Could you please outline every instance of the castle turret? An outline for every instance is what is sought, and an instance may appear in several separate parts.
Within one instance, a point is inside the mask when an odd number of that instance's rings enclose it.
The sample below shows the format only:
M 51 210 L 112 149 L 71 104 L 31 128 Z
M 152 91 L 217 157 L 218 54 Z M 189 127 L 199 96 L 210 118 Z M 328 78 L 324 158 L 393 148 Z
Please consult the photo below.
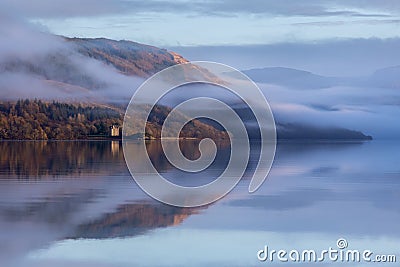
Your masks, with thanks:
M 110 136 L 113 137 L 117 137 L 121 134 L 118 132 L 120 132 L 119 128 L 121 128 L 117 125 L 112 125 L 110 128 Z

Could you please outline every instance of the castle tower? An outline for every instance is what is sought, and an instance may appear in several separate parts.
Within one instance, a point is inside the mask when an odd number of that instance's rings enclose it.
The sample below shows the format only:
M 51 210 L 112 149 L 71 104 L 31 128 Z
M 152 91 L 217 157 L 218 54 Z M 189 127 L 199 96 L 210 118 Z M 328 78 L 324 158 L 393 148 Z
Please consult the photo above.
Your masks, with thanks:
M 110 136 L 113 137 L 118 137 L 119 135 L 119 128 L 121 128 L 117 125 L 112 125 L 110 128 Z

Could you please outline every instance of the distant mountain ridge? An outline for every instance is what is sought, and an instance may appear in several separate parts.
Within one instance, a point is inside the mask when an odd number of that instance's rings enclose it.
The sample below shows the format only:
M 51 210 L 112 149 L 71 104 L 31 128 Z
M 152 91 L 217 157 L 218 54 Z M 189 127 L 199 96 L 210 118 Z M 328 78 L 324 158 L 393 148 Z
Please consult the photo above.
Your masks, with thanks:
M 306 71 L 289 68 L 279 67 L 269 67 L 267 68 L 253 69 L 242 71 L 247 75 L 256 82 L 276 84 L 303 89 L 311 89 L 324 88 L 329 87 L 337 83 L 337 78 L 333 77 L 326 77 L 319 75 Z
M 396 66 L 394 66 L 380 69 L 376 70 L 370 77 L 369 82 L 373 85 L 382 87 L 387 88 L 400 88 L 400 65 Z
M 320 75 L 307 71 L 290 68 L 280 67 L 270 67 L 244 70 L 243 72 L 256 82 L 270 84 L 274 84 L 296 89 L 321 89 L 336 86 L 374 87 L 381 88 L 400 88 L 400 65 L 396 66 L 379 69 L 370 75 L 358 77 L 332 77 Z

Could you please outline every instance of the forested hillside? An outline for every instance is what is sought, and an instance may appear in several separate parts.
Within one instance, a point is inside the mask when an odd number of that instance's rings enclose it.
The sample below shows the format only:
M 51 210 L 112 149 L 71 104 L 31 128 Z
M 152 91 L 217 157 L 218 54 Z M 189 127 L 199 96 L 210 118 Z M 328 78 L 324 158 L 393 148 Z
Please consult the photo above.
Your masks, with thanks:
M 102 136 L 107 137 L 110 135 L 110 126 L 115 125 L 122 126 L 123 120 L 123 108 L 119 108 L 112 106 L 107 106 L 64 103 L 65 102 L 48 102 L 40 100 L 31 100 L 26 99 L 12 102 L 0 102 L 0 139 L 35 140 L 62 140 L 85 139 Z M 150 115 L 146 127 L 146 131 L 144 134 L 142 128 L 132 129 L 127 130 L 128 134 L 137 138 L 142 138 L 155 139 L 160 138 L 162 125 L 165 118 L 171 109 L 164 106 L 155 106 Z M 215 139 L 227 139 L 229 135 L 224 131 L 218 130 L 211 126 L 197 120 L 193 120 L 183 128 L 180 137 L 186 137 L 203 138 L 207 137 Z
M 107 107 L 89 106 L 85 106 L 78 104 L 72 104 L 56 102 L 44 102 L 40 100 L 19 100 L 15 102 L 6 102 L 0 103 L 0 139 L 23 139 L 27 140 L 68 139 L 81 139 L 86 138 L 90 135 L 108 135 L 110 126 L 114 124 L 122 125 L 122 115 L 117 111 Z

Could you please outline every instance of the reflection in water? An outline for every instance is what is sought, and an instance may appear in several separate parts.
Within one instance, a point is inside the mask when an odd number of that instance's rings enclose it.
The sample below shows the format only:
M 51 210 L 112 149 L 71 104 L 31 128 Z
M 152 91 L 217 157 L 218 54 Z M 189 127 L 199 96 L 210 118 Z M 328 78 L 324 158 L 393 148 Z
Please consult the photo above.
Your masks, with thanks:
M 82 176 L 101 173 L 107 174 L 127 172 L 123 156 L 121 141 L 112 141 L 10 141 L 0 142 L 0 178 L 6 179 L 9 178 L 34 179 L 47 177 L 68 176 Z M 158 171 L 163 172 L 173 167 L 164 156 L 160 140 L 146 142 L 146 146 L 149 157 Z M 198 140 L 181 140 L 180 145 L 182 149 L 182 153 L 189 159 L 195 159 L 199 157 Z M 223 142 L 217 145 L 219 150 L 229 148 L 229 143 Z M 139 158 L 143 155 L 136 155 L 135 161 L 142 162 L 145 158 Z M 133 149 L 138 144 L 133 143 Z
M 177 169 L 170 163 L 163 152 L 163 148 L 160 140 L 153 140 L 145 143 L 146 151 L 140 146 L 139 141 L 126 141 L 125 154 L 128 158 L 130 166 L 135 168 L 135 173 L 141 173 L 151 179 L 151 174 L 156 172 L 161 173 L 164 178 L 178 185 L 185 186 L 200 186 L 213 181 L 224 171 L 228 163 L 230 155 L 230 147 L 229 142 L 223 141 L 217 143 L 217 152 L 214 160 L 208 169 L 198 172 L 188 172 Z M 199 146 L 199 140 L 180 140 L 179 145 L 184 156 L 189 159 L 196 159 L 200 157 Z M 167 147 L 176 143 L 172 140 L 168 140 L 166 143 L 166 149 Z M 149 159 L 155 170 L 149 167 Z M 205 150 L 202 152 L 211 154 L 212 151 Z
M 60 194 L 60 192 L 55 192 L 51 196 L 50 194 L 40 199 L 35 199 L 17 206 L 13 205 L 9 206 L 1 206 L 0 211 L 0 215 L 5 221 L 14 223 L 28 221 L 39 223 L 43 223 L 49 226 L 54 225 L 59 226 L 67 223 L 71 221 L 71 216 L 81 208 L 81 203 L 88 203 L 94 200 L 100 196 L 99 190 L 84 190 L 86 191 L 66 194 Z
M 168 161 L 164 153 L 163 152 L 163 148 L 160 140 L 155 140 L 153 141 L 146 142 L 146 149 L 150 159 L 157 171 L 162 172 L 169 169 L 174 168 Z M 182 153 L 185 157 L 191 160 L 197 160 L 200 156 L 199 146 L 200 140 L 195 140 L 183 139 L 179 141 L 179 145 Z M 230 145 L 229 141 L 220 140 L 216 145 L 218 151 L 216 156 L 215 163 L 220 164 L 222 163 L 226 164 L 226 160 L 228 159 L 230 151 Z M 171 142 L 166 142 L 167 146 L 172 145 L 175 141 L 171 140 Z M 203 151 L 206 153 L 208 151 Z
M 151 229 L 177 225 L 183 222 L 188 217 L 193 214 L 198 214 L 199 210 L 205 208 L 179 208 L 163 204 L 149 203 L 145 201 L 137 203 L 120 205 L 115 212 L 106 214 L 94 221 L 79 225 L 73 238 L 94 238 L 98 239 L 133 236 L 140 234 L 142 234 Z
M 0 263 L 1 267 L 40 266 L 217 266 L 258 266 L 255 253 L 266 244 L 275 249 L 317 249 L 332 246 L 337 238 L 346 237 L 352 249 L 373 249 L 377 253 L 397 253 L 400 242 L 400 230 L 398 226 L 400 219 L 400 155 L 399 144 L 394 142 L 338 143 L 280 143 L 272 170 L 264 185 L 254 194 L 247 194 L 249 180 L 244 179 L 228 196 L 209 206 L 197 209 L 177 208 L 161 204 L 151 199 L 136 186 L 126 169 L 120 142 L 100 141 L 96 142 L 0 142 Z M 180 180 L 182 174 L 167 163 L 158 142 L 148 142 L 147 147 L 153 164 L 171 180 Z M 227 161 L 218 158 L 210 171 L 194 176 L 198 183 L 203 183 L 222 171 Z M 196 158 L 196 143 L 186 142 L 182 147 L 183 153 Z M 222 156 L 229 154 L 229 149 L 220 146 Z M 251 174 L 255 162 L 251 162 L 247 175 Z M 154 258 L 154 249 L 159 249 L 158 256 Z M 362 266 L 354 263 L 348 266 Z M 136 158 L 138 162 L 144 159 Z
M 11 178 L 16 177 L 24 179 L 28 179 L 45 177 L 52 177 L 70 175 L 85 175 L 93 173 L 106 172 L 113 165 L 107 165 L 112 162 L 123 162 L 123 154 L 119 147 L 119 142 L 111 141 L 99 141 L 95 142 L 91 141 L 6 141 L 0 143 L 0 178 Z
M 118 155 L 119 155 L 120 147 L 120 142 L 118 141 L 111 141 L 111 151 L 113 155 L 113 156 Z
M 135 236 L 153 229 L 177 225 L 181 223 L 190 215 L 197 214 L 205 207 L 195 209 L 171 207 L 152 200 L 136 187 L 127 170 L 123 156 L 122 147 L 120 141 L 85 141 L 73 142 L 69 141 L 47 142 L 0 142 L 1 153 L 0 158 L 0 230 L 0 244 L 8 244 L 0 247 L 0 266 L 14 265 L 16 260 L 30 251 L 41 247 L 53 241 L 68 238 L 105 238 Z M 170 167 L 161 153 L 161 145 L 156 142 L 147 142 L 150 158 L 155 159 L 154 163 L 160 171 L 165 171 Z M 184 150 L 187 155 L 196 153 L 192 141 L 188 141 Z

